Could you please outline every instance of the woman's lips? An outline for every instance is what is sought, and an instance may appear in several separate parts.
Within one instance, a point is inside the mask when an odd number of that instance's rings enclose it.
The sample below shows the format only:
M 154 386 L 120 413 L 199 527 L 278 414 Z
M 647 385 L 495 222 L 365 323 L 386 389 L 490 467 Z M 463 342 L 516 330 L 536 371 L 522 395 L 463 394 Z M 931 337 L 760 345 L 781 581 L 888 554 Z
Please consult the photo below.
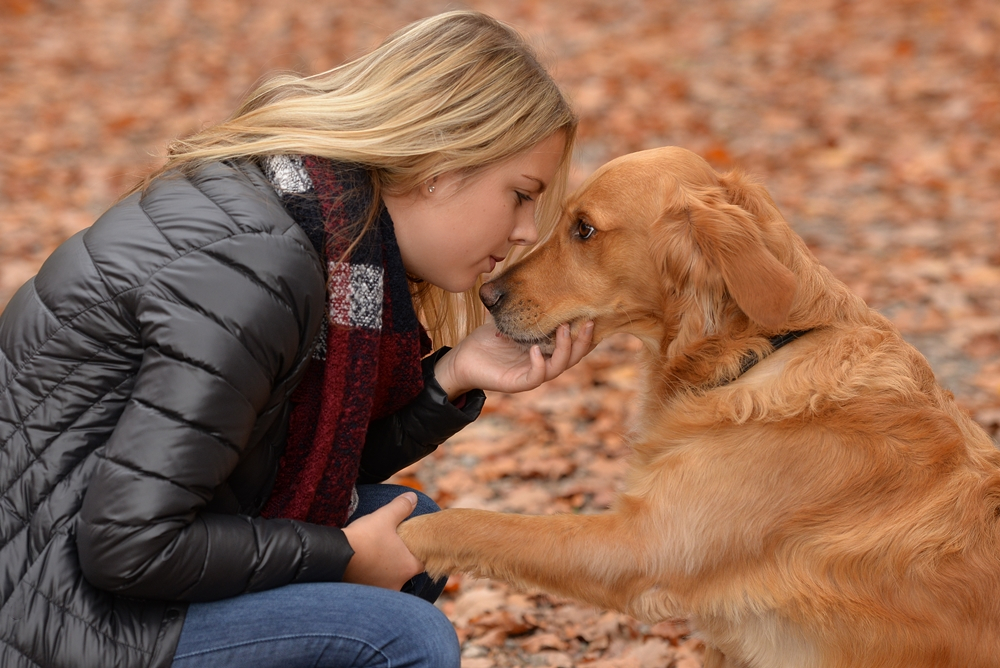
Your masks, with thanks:
M 489 261 L 490 259 L 490 265 L 489 272 L 493 271 L 498 263 L 503 261 L 506 258 L 500 257 L 490 256 Z

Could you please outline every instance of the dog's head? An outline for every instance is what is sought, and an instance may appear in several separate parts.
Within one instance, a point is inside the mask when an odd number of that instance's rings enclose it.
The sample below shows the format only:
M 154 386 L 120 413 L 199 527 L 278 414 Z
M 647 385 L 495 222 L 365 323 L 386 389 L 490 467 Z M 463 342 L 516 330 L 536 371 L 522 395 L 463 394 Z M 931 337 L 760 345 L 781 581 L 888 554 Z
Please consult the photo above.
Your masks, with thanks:
M 684 334 L 707 336 L 727 327 L 755 328 L 762 335 L 784 330 L 796 295 L 796 278 L 789 268 L 794 262 L 793 235 L 764 189 L 737 173 L 719 175 L 703 159 L 684 149 L 669 147 L 630 154 L 603 165 L 567 200 L 561 220 L 552 235 L 534 252 L 482 287 L 480 294 L 501 332 L 517 341 L 550 349 L 559 323 L 579 324 L 593 319 L 595 340 L 617 331 L 627 331 L 658 347 Z

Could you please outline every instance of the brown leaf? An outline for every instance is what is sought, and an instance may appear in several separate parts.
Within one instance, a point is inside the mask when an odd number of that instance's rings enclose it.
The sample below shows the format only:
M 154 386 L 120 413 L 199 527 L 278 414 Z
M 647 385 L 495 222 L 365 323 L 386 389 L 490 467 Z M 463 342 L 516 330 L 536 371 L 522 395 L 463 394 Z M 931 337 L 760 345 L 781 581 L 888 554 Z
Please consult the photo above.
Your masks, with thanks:
M 662 638 L 667 639 L 676 644 L 680 638 L 690 635 L 690 628 L 685 620 L 668 620 L 653 625 L 650 629 L 650 634 Z
M 553 633 L 536 633 L 519 642 L 521 646 L 527 653 L 536 654 L 544 649 L 564 650 L 568 646 L 565 641 Z

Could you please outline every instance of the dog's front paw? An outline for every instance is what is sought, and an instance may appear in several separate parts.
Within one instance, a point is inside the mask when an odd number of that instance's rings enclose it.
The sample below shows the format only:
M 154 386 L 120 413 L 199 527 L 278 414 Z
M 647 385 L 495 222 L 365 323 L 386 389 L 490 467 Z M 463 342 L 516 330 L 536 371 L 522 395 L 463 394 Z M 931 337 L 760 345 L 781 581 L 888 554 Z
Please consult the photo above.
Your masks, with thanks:
M 423 544 L 422 537 L 426 532 L 421 530 L 422 525 L 426 522 L 427 514 L 404 520 L 397 528 L 397 533 L 403 541 L 407 548 L 418 558 L 423 560 Z
M 405 521 L 396 528 L 398 534 L 412 554 L 423 563 L 428 574 L 435 578 L 442 576 L 453 571 L 454 567 L 443 553 L 440 538 L 435 535 L 435 517 L 441 513 L 433 513 L 412 518 Z

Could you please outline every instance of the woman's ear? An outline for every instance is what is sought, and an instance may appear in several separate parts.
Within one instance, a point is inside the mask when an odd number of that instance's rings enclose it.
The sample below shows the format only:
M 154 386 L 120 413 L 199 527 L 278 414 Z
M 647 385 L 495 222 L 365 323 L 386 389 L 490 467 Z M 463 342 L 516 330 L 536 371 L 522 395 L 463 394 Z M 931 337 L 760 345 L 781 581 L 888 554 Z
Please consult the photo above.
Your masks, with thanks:
M 753 321 L 767 330 L 778 331 L 785 325 L 795 296 L 796 282 L 794 274 L 769 251 L 764 242 L 757 218 L 746 209 L 731 202 L 726 189 L 722 187 L 712 187 L 696 192 L 690 192 L 687 210 L 691 225 L 691 234 L 697 247 L 712 267 L 720 273 L 729 293 L 741 310 Z M 744 188 L 739 197 L 747 197 L 753 192 Z

